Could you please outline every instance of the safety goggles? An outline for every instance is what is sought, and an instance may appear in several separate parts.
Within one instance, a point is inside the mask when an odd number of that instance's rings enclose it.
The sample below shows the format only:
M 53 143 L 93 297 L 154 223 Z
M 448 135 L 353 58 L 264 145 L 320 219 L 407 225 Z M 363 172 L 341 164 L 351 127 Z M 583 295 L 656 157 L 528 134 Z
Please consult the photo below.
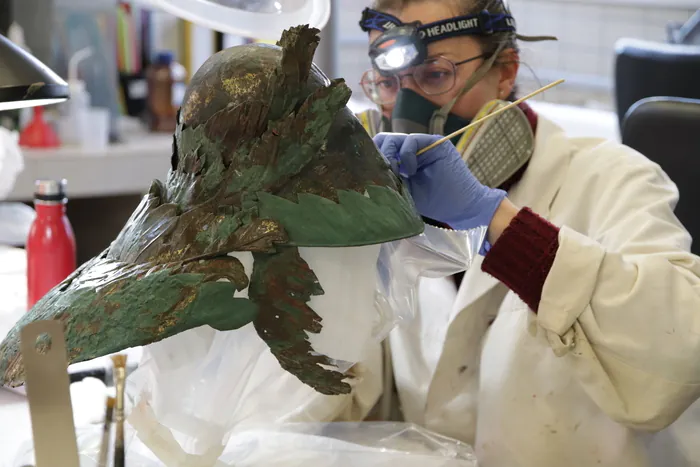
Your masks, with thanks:
M 378 105 L 384 105 L 393 104 L 402 86 L 402 80 L 407 77 L 411 77 L 416 85 L 424 94 L 432 96 L 443 94 L 452 90 L 456 85 L 457 66 L 479 59 L 484 58 L 483 54 L 458 62 L 453 62 L 441 56 L 428 58 L 420 64 L 412 68 L 410 72 L 401 74 L 385 74 L 374 68 L 366 71 L 363 75 L 360 83 L 367 97 Z

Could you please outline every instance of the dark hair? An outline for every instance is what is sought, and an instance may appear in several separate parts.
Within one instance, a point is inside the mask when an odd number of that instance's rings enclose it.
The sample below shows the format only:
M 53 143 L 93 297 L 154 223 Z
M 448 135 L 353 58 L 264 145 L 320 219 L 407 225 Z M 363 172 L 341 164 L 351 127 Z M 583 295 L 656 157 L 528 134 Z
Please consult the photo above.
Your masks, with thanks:
M 509 10 L 505 4 L 504 0 L 375 0 L 372 7 L 375 10 L 390 13 L 399 13 L 406 7 L 411 4 L 420 3 L 428 1 L 448 3 L 455 8 L 459 16 L 474 14 L 487 9 L 490 13 L 503 14 L 510 14 Z M 514 32 L 499 32 L 488 36 L 473 36 L 479 43 L 484 54 L 488 57 L 495 53 L 500 45 L 505 42 L 505 49 L 514 49 L 517 53 L 519 50 Z M 516 100 L 515 94 L 517 89 L 514 87 L 512 93 L 507 99 L 511 101 Z

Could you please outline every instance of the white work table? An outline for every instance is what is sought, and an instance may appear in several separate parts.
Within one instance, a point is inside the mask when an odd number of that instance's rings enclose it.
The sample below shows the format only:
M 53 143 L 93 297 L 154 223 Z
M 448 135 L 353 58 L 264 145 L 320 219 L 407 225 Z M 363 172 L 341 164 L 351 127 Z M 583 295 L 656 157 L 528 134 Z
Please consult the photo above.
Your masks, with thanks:
M 68 197 L 73 198 L 83 198 L 142 194 L 147 191 L 153 179 L 165 179 L 170 163 L 172 144 L 172 134 L 137 134 L 126 135 L 125 143 L 111 145 L 101 150 L 93 150 L 74 147 L 63 147 L 55 149 L 22 149 L 25 168 L 18 176 L 8 200 L 27 201 L 33 198 L 34 181 L 39 178 L 58 179 L 65 178 L 68 182 Z

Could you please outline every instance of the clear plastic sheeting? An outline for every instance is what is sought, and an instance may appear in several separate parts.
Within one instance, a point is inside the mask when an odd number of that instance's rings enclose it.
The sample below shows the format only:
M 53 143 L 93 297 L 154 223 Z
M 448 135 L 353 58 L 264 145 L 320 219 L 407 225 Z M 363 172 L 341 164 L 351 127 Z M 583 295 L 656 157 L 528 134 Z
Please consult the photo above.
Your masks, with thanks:
M 386 337 L 394 325 L 409 322 L 416 316 L 418 301 L 417 296 L 418 284 L 420 277 L 438 278 L 450 276 L 467 270 L 476 256 L 485 238 L 487 230 L 486 226 L 463 231 L 457 231 L 426 225 L 424 233 L 418 236 L 382 245 L 378 263 L 378 284 L 375 305 L 380 314 L 385 317 L 382 322 L 386 329 L 374 333 L 380 337 Z
M 190 330 L 144 348 L 144 356 L 138 370 L 130 376 L 126 389 L 133 407 L 129 420 L 138 433 L 138 438 L 167 465 L 209 465 L 223 453 L 233 436 L 262 424 L 300 422 L 328 422 L 339 418 L 356 419 L 364 417 L 371 407 L 366 407 L 346 418 L 348 406 L 355 403 L 350 396 L 324 396 L 282 369 L 251 324 L 239 330 L 224 332 L 205 327 Z M 324 290 L 324 295 L 313 297 L 309 304 L 322 318 L 322 333 L 308 336 L 314 351 L 327 356 L 336 364 L 335 370 L 345 373 L 352 369 L 346 382 L 356 387 L 360 384 L 377 394 L 381 392 L 381 362 L 369 356 L 378 355 L 380 343 L 397 323 L 410 320 L 416 313 L 419 277 L 444 277 L 468 269 L 486 234 L 486 227 L 462 232 L 426 226 L 425 233 L 415 237 L 381 245 L 346 248 L 300 248 L 300 254 L 314 272 Z M 248 276 L 252 274 L 253 262 L 251 253 L 231 253 L 241 261 Z
M 262 454 L 267 450 L 285 451 L 290 454 L 299 449 L 299 444 L 288 442 L 294 439 L 315 438 L 315 443 L 308 443 L 309 447 L 317 446 L 311 450 L 320 450 L 325 446 L 329 452 L 337 449 L 333 444 L 344 443 L 348 451 L 355 452 L 374 451 L 379 450 L 390 454 L 398 460 L 397 455 L 409 456 L 415 459 L 419 457 L 428 458 L 461 461 L 456 464 L 438 464 L 443 465 L 476 466 L 476 459 L 472 447 L 456 440 L 435 433 L 413 424 L 388 422 L 362 422 L 360 423 L 330 423 L 326 424 L 310 423 L 287 424 L 276 427 L 249 431 L 236 436 L 228 446 L 225 458 L 229 456 L 234 460 L 245 463 L 246 458 L 263 460 L 262 455 L 270 459 L 270 455 Z M 274 439 L 276 446 L 266 446 L 268 437 Z M 251 450 L 251 444 L 261 448 Z M 329 462 L 322 465 L 336 465 Z M 250 456 L 251 451 L 258 452 Z M 410 465 L 421 465 L 417 463 Z
M 169 466 L 180 465 L 179 459 L 188 458 L 194 466 L 194 458 L 206 465 L 206 460 L 216 460 L 234 432 L 265 423 L 282 423 L 290 421 L 331 421 L 343 410 L 347 401 L 343 396 L 325 396 L 300 382 L 296 377 L 282 369 L 251 324 L 239 330 L 227 332 L 219 332 L 207 327 L 197 328 L 144 348 L 144 356 L 140 366 L 127 380 L 127 394 L 130 400 L 130 421 L 142 442 Z
M 308 334 L 314 352 L 327 356 L 354 389 L 353 395 L 327 396 L 319 393 L 282 369 L 251 323 L 238 330 L 221 332 L 204 325 L 145 347 L 139 368 L 127 379 L 128 421 L 135 436 L 128 450 L 136 465 L 164 465 L 168 467 L 263 466 L 355 466 L 381 466 L 401 462 L 402 466 L 476 466 L 468 447 L 407 425 L 373 424 L 347 425 L 318 423 L 339 420 L 361 420 L 369 413 L 382 389 L 381 342 L 398 323 L 410 321 L 417 312 L 417 290 L 420 277 L 441 278 L 469 269 L 485 237 L 486 227 L 462 232 L 427 226 L 422 235 L 380 245 L 340 248 L 299 248 L 299 253 L 317 277 L 325 294 L 312 297 L 308 304 L 322 319 L 323 328 L 320 334 Z M 248 277 L 252 275 L 253 259 L 251 253 L 232 253 L 242 264 Z M 247 289 L 240 295 L 247 298 Z
M 365 422 L 361 423 L 328 423 L 290 424 L 260 427 L 236 433 L 218 458 L 204 463 L 197 459 L 181 458 L 167 465 L 161 461 L 135 437 L 129 428 L 126 434 L 126 464 L 142 467 L 198 467 L 206 465 L 217 467 L 335 467 L 478 467 L 477 461 L 471 447 L 459 441 L 439 435 L 411 424 L 398 423 Z M 99 425 L 78 429 L 78 442 L 80 453 L 80 467 L 96 467 L 102 430 Z M 32 465 L 33 459 L 30 446 L 26 445 L 12 466 Z
M 414 425 L 397 423 L 365 423 L 302 424 L 247 431 L 236 435 L 231 441 L 220 459 L 221 465 L 243 467 L 296 467 L 356 467 L 394 467 L 398 465 L 404 467 L 476 467 L 477 463 L 472 448 L 458 441 L 437 435 Z

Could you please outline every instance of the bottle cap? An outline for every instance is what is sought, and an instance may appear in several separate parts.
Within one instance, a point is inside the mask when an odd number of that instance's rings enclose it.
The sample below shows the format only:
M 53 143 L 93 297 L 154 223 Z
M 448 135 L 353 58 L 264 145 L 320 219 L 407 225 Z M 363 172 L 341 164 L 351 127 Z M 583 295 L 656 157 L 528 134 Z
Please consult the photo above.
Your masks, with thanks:
M 65 179 L 59 180 L 54 180 L 40 179 L 35 181 L 35 189 L 34 196 L 36 200 L 43 201 L 63 201 L 66 196 L 66 188 L 67 182 Z
M 158 64 L 163 65 L 169 65 L 173 62 L 174 58 L 174 53 L 171 51 L 160 51 L 156 56 L 156 60 L 154 61 Z
M 85 92 L 86 89 L 86 85 L 85 81 L 81 80 L 69 80 L 68 82 L 69 86 L 69 90 L 71 94 L 71 96 L 81 93 Z

